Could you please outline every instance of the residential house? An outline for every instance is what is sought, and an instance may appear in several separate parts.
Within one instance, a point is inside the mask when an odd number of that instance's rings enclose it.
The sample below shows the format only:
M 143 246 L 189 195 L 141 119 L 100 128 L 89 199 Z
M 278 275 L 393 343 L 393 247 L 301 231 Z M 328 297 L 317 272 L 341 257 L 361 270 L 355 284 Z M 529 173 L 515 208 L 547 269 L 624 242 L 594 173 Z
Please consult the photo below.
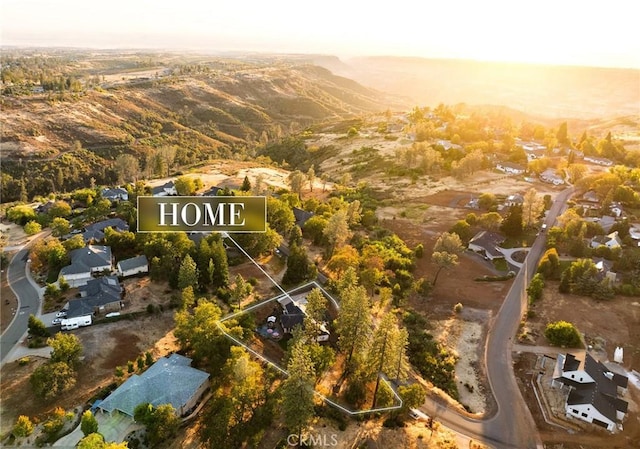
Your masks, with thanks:
M 92 279 L 94 274 L 113 270 L 113 262 L 111 248 L 107 246 L 93 245 L 89 245 L 85 247 L 70 251 L 70 265 L 63 267 L 60 271 L 59 278 L 64 278 L 67 283 L 72 287 L 79 287 L 85 285 L 88 281 Z
M 219 187 L 213 186 L 206 191 L 202 193 L 202 196 L 208 196 L 213 197 L 217 196 L 219 191 L 223 190 L 223 189 Z
M 621 204 L 617 202 L 613 203 L 611 203 L 610 208 L 610 212 L 614 217 L 619 218 L 622 216 L 624 211 Z
M 504 237 L 497 233 L 484 230 L 479 232 L 469 241 L 468 248 L 473 251 L 484 255 L 485 259 L 492 260 L 504 257 L 499 246 L 505 239 Z
M 133 276 L 137 274 L 144 273 L 148 273 L 149 269 L 149 264 L 147 259 L 145 255 L 143 255 L 123 260 L 117 263 L 116 270 L 119 276 L 124 277 Z
M 158 197 L 167 196 L 175 196 L 178 194 L 175 185 L 174 180 L 168 182 L 163 185 L 152 188 L 152 196 Z
M 593 190 L 588 190 L 581 196 L 580 200 L 584 202 L 592 203 L 597 204 L 599 203 L 599 199 L 596 192 Z
M 128 198 L 128 194 L 127 190 L 119 187 L 114 188 L 106 188 L 101 191 L 102 198 L 108 199 L 113 202 L 117 202 L 122 200 L 127 202 Z
M 496 165 L 496 169 L 508 174 L 514 174 L 518 175 L 522 174 L 526 171 L 525 167 L 518 164 L 511 163 L 507 162 L 501 162 Z
M 113 218 L 105 220 L 86 226 L 83 235 L 84 243 L 95 242 L 101 242 L 104 238 L 104 230 L 109 227 L 119 232 L 129 231 L 129 225 L 123 220 L 119 218 Z
M 459 150 L 463 149 L 461 145 L 452 143 L 450 140 L 438 140 L 435 144 L 440 146 L 446 151 L 453 149 Z
M 303 324 L 306 313 L 307 296 L 314 287 L 319 288 L 323 294 L 335 303 L 329 295 L 314 282 L 313 282 L 297 288 L 277 298 L 278 302 L 282 308 L 282 314 L 280 317 L 280 322 L 283 329 L 284 333 L 291 333 L 295 327 Z M 330 333 L 324 321 L 319 327 L 317 341 L 329 341 Z
M 561 176 L 557 175 L 555 169 L 549 168 L 540 174 L 540 179 L 544 182 L 552 184 L 557 186 L 565 183 L 564 179 Z
M 584 156 L 583 160 L 589 162 L 599 165 L 606 166 L 612 166 L 613 162 L 610 160 L 605 158 L 601 158 L 592 156 Z
M 85 285 L 80 287 L 80 298 L 70 300 L 67 309 L 67 318 L 72 318 L 97 315 L 111 312 L 120 311 L 122 307 L 122 301 L 123 289 L 116 276 L 106 276 L 89 280 Z
M 306 211 L 297 207 L 293 207 L 293 211 L 295 219 L 295 224 L 297 225 L 301 228 L 303 228 L 304 224 L 314 215 L 314 213 Z
M 519 194 L 512 194 L 514 195 L 509 195 L 506 199 L 504 203 L 505 206 L 510 206 L 508 207 L 520 205 L 519 206 L 523 205 L 524 200 L 523 196 Z
M 617 275 L 615 272 L 611 271 L 613 266 L 612 262 L 603 258 L 592 258 L 593 261 L 598 271 L 596 276 L 599 281 L 606 279 L 608 279 L 610 283 L 615 283 L 617 279 Z
M 46 214 L 54 207 L 55 203 L 54 201 L 48 201 L 47 203 L 41 204 L 40 204 L 34 208 L 37 214 Z
M 626 392 L 628 381 L 627 377 L 613 372 L 600 362 L 594 359 L 590 354 L 586 352 L 584 361 L 579 360 L 571 354 L 558 354 L 553 376 L 552 386 L 560 386 L 561 390 L 568 387 L 569 391 L 565 408 L 566 415 L 601 426 L 612 432 L 615 428 L 617 423 L 623 420 L 628 408 L 628 403 L 617 396 Z
M 623 243 L 621 239 L 618 234 L 618 230 L 614 232 L 604 236 L 602 235 L 593 237 L 590 242 L 591 248 L 596 248 L 602 245 L 607 247 L 611 249 L 620 248 Z
M 638 241 L 638 246 L 640 246 L 640 223 L 635 223 L 630 226 L 629 233 L 630 238 Z
M 96 407 L 100 410 L 110 414 L 119 412 L 133 418 L 135 407 L 143 403 L 149 403 L 156 407 L 163 404 L 171 404 L 178 416 L 184 416 L 194 409 L 200 398 L 209 386 L 209 373 L 191 367 L 191 359 L 178 354 L 174 354 L 159 359 L 141 375 L 134 374 L 115 390 Z
M 615 217 L 609 215 L 605 215 L 605 216 L 600 217 L 597 221 L 603 229 L 605 232 L 609 232 L 613 226 L 616 222 Z

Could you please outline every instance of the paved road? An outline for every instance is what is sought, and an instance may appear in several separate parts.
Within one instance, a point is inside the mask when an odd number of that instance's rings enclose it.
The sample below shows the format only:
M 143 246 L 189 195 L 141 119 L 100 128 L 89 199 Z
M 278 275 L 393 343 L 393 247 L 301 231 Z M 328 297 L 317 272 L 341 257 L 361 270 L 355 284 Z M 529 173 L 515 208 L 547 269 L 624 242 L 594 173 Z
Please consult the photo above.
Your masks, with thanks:
M 18 311 L 12 323 L 5 331 L 0 338 L 0 362 L 2 362 L 13 348 L 23 337 L 28 328 L 28 319 L 30 314 L 38 315 L 39 309 L 39 299 L 38 292 L 31 283 L 26 275 L 26 268 L 28 256 L 28 249 L 22 249 L 14 256 L 9 265 L 8 270 L 8 282 L 12 290 L 18 299 Z
M 513 343 L 512 339 L 516 334 L 521 317 L 526 307 L 526 294 L 524 289 L 535 273 L 535 268 L 545 249 L 546 235 L 541 234 L 529 251 L 524 266 L 515 277 L 513 284 L 494 320 L 490 325 L 485 350 L 485 363 L 490 386 L 497 405 L 496 413 L 481 420 L 475 420 L 462 416 L 455 411 L 441 404 L 429 401 L 423 408 L 437 420 L 457 431 L 467 434 L 498 448 L 521 449 L 542 448 L 541 442 L 531 414 L 518 388 L 514 374 L 512 357 Z M 559 193 L 545 221 L 548 229 L 554 224 L 556 217 L 560 214 L 574 189 L 571 188 Z

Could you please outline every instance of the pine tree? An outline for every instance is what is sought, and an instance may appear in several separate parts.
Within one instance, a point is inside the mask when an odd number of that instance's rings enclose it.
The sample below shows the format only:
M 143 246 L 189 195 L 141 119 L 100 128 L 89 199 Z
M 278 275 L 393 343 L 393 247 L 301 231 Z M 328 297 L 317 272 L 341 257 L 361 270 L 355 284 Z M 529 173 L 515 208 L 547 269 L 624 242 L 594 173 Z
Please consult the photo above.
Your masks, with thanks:
M 188 253 L 184 258 L 180 266 L 178 274 L 178 288 L 182 290 L 188 287 L 197 287 L 198 283 L 198 272 L 197 267 L 192 257 Z
M 314 415 L 314 392 L 313 388 L 315 375 L 313 364 L 304 339 L 300 339 L 292 348 L 287 368 L 290 376 L 284 382 L 282 388 L 282 405 L 285 422 L 290 431 L 295 432 L 298 436 L 298 442 L 304 429 Z

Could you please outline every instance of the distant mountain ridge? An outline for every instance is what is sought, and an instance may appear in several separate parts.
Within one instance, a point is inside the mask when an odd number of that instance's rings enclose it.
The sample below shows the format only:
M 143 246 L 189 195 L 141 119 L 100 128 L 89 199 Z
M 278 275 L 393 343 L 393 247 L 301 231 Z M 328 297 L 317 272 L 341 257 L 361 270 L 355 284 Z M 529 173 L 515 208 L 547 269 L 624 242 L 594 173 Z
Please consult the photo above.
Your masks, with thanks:
M 533 115 L 549 118 L 568 118 L 587 119 L 640 114 L 640 69 L 599 68 L 506 63 L 459 60 L 381 56 L 348 59 L 340 63 L 326 58 L 317 58 L 317 63 L 326 67 L 338 74 L 351 78 L 366 86 L 396 95 L 410 98 L 416 105 L 431 106 L 462 103 L 503 105 Z

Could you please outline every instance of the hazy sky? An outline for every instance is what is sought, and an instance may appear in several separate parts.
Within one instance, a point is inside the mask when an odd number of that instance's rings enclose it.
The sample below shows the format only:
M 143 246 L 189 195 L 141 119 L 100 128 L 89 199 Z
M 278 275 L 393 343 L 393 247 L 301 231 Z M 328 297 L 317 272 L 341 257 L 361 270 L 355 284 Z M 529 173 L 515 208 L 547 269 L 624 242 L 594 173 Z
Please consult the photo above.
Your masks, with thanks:
M 640 68 L 640 32 L 637 0 L 427 0 L 357 1 L 341 0 L 307 1 L 295 0 L 173 0 L 0 0 L 1 45 L 67 46 L 103 48 L 185 48 L 212 52 L 230 50 L 335 54 L 339 56 L 370 55 L 392 55 L 434 57 Z

